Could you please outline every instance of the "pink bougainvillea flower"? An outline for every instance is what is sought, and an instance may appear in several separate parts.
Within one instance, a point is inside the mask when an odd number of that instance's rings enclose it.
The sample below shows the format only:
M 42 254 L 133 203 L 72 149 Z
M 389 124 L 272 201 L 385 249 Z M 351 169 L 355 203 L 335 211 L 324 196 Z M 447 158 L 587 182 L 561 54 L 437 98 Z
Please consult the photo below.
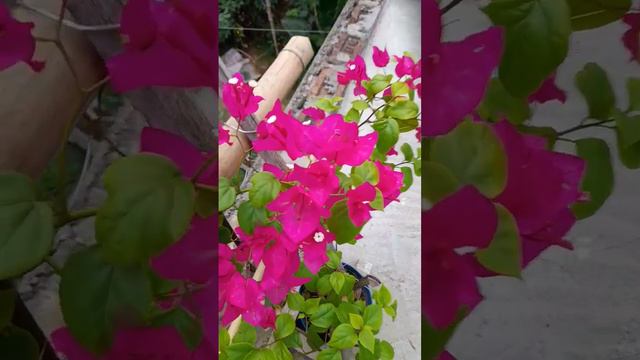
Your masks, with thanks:
M 239 227 L 235 229 L 235 231 L 241 241 L 240 248 L 245 249 L 245 248 L 250 250 L 251 261 L 255 264 L 258 264 L 262 259 L 266 248 L 273 242 L 277 241 L 281 242 L 285 245 L 292 251 L 297 249 L 297 243 L 289 243 L 287 238 L 280 240 L 281 235 L 275 228 L 267 226 L 259 226 L 254 229 L 253 234 L 247 234 Z
M 162 277 L 166 279 L 177 280 L 185 280 L 197 283 L 205 283 L 215 274 L 215 261 L 217 257 L 215 244 L 216 240 L 214 235 L 217 228 L 217 218 L 214 216 L 204 219 L 194 215 L 189 229 L 183 237 L 160 254 L 151 260 L 152 268 Z
M 254 326 L 265 327 L 274 327 L 275 313 L 273 309 L 262 304 L 264 300 L 265 295 L 260 286 L 254 279 L 246 279 L 236 272 L 232 277 L 227 284 L 226 297 L 227 307 L 223 316 L 222 321 L 225 326 L 241 315 L 246 322 Z
M 398 155 L 398 153 L 395 149 L 394 147 L 391 147 L 389 151 L 387 152 L 386 156 L 393 156 Z
M 302 241 L 303 257 L 304 263 L 311 273 L 317 274 L 320 269 L 328 260 L 328 256 L 326 255 L 327 245 L 335 240 L 335 235 L 331 233 L 321 226 L 309 237 Z
M 382 193 L 385 207 L 393 201 L 396 201 L 401 192 L 400 190 L 403 184 L 403 172 L 395 171 L 390 167 L 385 165 L 380 162 L 375 163 L 379 173 L 379 180 L 376 186 Z
M 538 90 L 529 96 L 528 101 L 531 102 L 544 103 L 550 101 L 557 100 L 561 102 L 561 103 L 565 103 L 567 98 L 566 93 L 562 89 L 558 88 L 555 82 L 556 77 L 554 73 L 553 75 L 546 79 Z
M 497 228 L 497 215 L 494 205 L 471 186 L 466 186 L 454 194 L 436 203 L 434 207 L 422 214 L 422 226 L 423 232 L 422 255 L 423 260 L 422 275 L 424 290 L 432 296 L 423 297 L 422 308 L 430 324 L 439 329 L 444 328 L 452 324 L 460 310 L 465 309 L 470 311 L 483 299 L 477 285 L 473 263 L 455 250 L 469 247 L 484 248 L 490 244 Z
M 94 355 L 82 348 L 72 336 L 67 328 L 61 328 L 54 331 L 51 335 L 52 344 L 56 352 L 63 355 L 69 360 L 120 360 L 124 359 L 137 360 L 170 359 L 208 360 L 216 356 L 212 343 L 206 339 L 193 351 L 189 350 L 175 327 L 159 327 L 136 328 L 119 330 L 116 334 L 112 345 L 106 354 L 99 356 Z
M 462 41 L 442 43 L 439 35 L 441 31 L 441 13 L 435 0 L 427 0 L 422 5 L 427 7 L 425 13 L 427 17 L 425 22 L 429 28 L 426 33 L 431 33 L 427 39 L 427 57 L 425 66 L 427 86 L 424 90 L 424 94 L 420 95 L 424 102 L 424 120 L 423 133 L 427 136 L 435 136 L 445 134 L 454 128 L 463 118 L 474 110 L 482 99 L 489 81 L 494 70 L 499 64 L 503 49 L 503 31 L 496 26 L 484 31 L 470 36 Z
M 622 39 L 624 45 L 631 55 L 630 60 L 640 61 L 640 13 L 628 13 L 623 18 L 623 22 L 627 24 L 630 28 L 624 33 Z
M 397 64 L 395 68 L 395 72 L 398 77 L 401 78 L 404 76 L 408 76 L 412 79 L 416 79 L 421 77 L 421 61 L 416 62 L 410 57 L 405 55 L 401 57 L 397 56 L 394 56 L 397 62 Z
M 305 168 L 295 165 L 287 179 L 290 181 L 298 181 L 307 191 L 310 197 L 318 204 L 324 204 L 330 195 L 338 190 L 339 186 L 339 179 L 336 174 L 336 169 L 334 165 L 327 160 L 321 160 L 312 163 L 309 167 Z
M 337 74 L 339 84 L 344 85 L 348 85 L 351 81 L 355 81 L 354 95 L 366 95 L 366 89 L 362 85 L 362 80 L 369 80 L 366 69 L 366 65 L 363 58 L 359 55 L 352 60 L 346 63 L 346 70 Z
M 184 139 L 178 136 L 160 129 L 147 127 L 142 130 L 140 142 L 140 151 L 150 153 L 161 155 L 168 158 L 174 162 L 184 176 L 189 178 L 193 177 L 202 165 L 212 154 L 201 151 Z M 212 186 L 217 185 L 217 163 L 212 163 L 198 178 L 198 183 Z
M 235 271 L 235 267 L 232 262 L 233 255 L 233 251 L 225 244 L 218 243 L 218 248 L 218 275 L 219 281 L 223 281 L 228 280 Z
M 239 121 L 243 121 L 248 116 L 256 112 L 259 107 L 259 103 L 264 99 L 260 96 L 254 95 L 254 88 L 247 83 L 245 83 L 241 74 L 236 72 L 229 80 L 227 84 L 223 84 L 222 95 L 223 104 L 231 116 Z
M 230 136 L 230 134 L 228 130 L 224 129 L 222 123 L 219 123 L 218 128 L 218 132 L 219 140 L 218 144 L 221 145 L 226 144 L 231 145 Z
M 386 67 L 389 62 L 390 58 L 388 53 L 386 49 L 382 50 L 376 46 L 374 46 L 373 49 L 373 53 L 372 55 L 373 61 L 375 65 L 376 66 L 381 68 Z
M 354 225 L 359 227 L 364 225 L 371 217 L 370 213 L 373 209 L 370 204 L 376 197 L 376 190 L 370 183 L 364 183 L 354 189 L 348 191 L 346 195 L 347 197 L 347 205 L 349 217 Z
M 295 277 L 294 275 L 298 269 L 300 264 L 299 256 L 297 251 L 290 252 L 280 245 L 276 243 L 265 252 L 265 270 L 263 278 L 260 284 L 268 299 L 275 304 L 282 302 L 285 298 L 288 292 L 294 287 L 299 286 L 309 281 L 309 279 Z
M 32 70 L 38 72 L 42 70 L 44 66 L 43 62 L 33 60 L 36 44 L 35 40 L 30 32 L 35 24 L 19 22 L 12 17 L 9 8 L 4 3 L 0 3 L 0 71 L 4 70 L 20 62 L 27 64 Z
M 314 107 L 310 107 L 303 110 L 302 113 L 307 116 L 315 122 L 322 120 L 326 117 L 326 115 L 324 111 L 318 108 Z
M 294 242 L 298 243 L 312 233 L 317 227 L 320 222 L 321 218 L 326 218 L 330 216 L 330 212 L 322 204 L 316 203 L 314 199 L 301 186 L 295 186 L 285 191 L 280 193 L 276 199 L 267 205 L 267 210 L 278 213 L 277 218 L 282 225 L 285 234 Z
M 286 151 L 288 156 L 294 160 L 306 154 L 302 149 L 304 146 L 303 140 L 304 132 L 304 126 L 296 119 L 282 110 L 281 100 L 277 99 L 272 109 L 258 125 L 256 131 L 257 131 L 256 138 L 253 143 L 254 151 Z
M 311 127 L 307 127 L 306 136 L 307 140 L 306 143 L 308 151 L 319 159 L 326 159 L 333 162 L 337 165 L 344 165 L 357 166 L 361 164 L 370 157 L 377 141 L 377 133 L 373 132 L 367 135 L 359 136 L 358 128 L 357 124 L 345 122 L 342 115 L 334 114 L 327 117 L 319 126 Z
M 562 239 L 576 220 L 568 209 L 572 204 L 584 198 L 584 194 L 580 191 L 580 184 L 585 168 L 584 160 L 575 156 L 547 150 L 545 138 L 521 134 L 505 120 L 494 125 L 494 130 L 502 142 L 507 156 L 508 166 L 507 183 L 503 192 L 493 200 L 507 207 L 516 220 L 523 243 L 524 266 L 547 247 L 554 245 L 571 246 Z
M 108 59 L 107 66 L 111 79 L 111 84 L 116 91 L 123 92 L 147 86 L 199 87 L 215 87 L 218 68 L 215 60 L 214 35 L 213 30 L 215 12 L 211 2 L 194 0 L 162 2 L 151 0 L 129 0 L 123 8 L 121 20 L 121 33 L 127 41 L 122 52 Z

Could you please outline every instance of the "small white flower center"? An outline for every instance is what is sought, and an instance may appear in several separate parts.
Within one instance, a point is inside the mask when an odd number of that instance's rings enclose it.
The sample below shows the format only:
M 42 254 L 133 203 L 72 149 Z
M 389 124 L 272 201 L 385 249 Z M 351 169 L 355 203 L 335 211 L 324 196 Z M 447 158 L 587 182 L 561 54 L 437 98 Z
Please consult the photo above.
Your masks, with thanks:
M 274 115 L 272 115 L 265 121 L 269 124 L 270 124 L 274 123 L 277 119 L 278 118 Z
M 324 234 L 321 232 L 316 232 L 314 235 L 314 241 L 318 243 L 322 242 L 324 239 Z
M 351 70 L 355 70 L 356 66 L 354 64 L 350 64 L 348 68 Z
M 253 80 L 250 80 L 248 83 L 249 86 L 253 88 L 254 88 L 258 85 L 257 81 Z
M 369 201 L 363 201 L 362 204 L 369 204 Z
M 238 83 L 239 82 L 238 78 L 234 77 L 232 78 L 230 78 L 228 82 L 230 84 L 234 85 Z
M 303 122 L 303 125 L 309 125 L 313 122 L 311 120 L 307 120 Z

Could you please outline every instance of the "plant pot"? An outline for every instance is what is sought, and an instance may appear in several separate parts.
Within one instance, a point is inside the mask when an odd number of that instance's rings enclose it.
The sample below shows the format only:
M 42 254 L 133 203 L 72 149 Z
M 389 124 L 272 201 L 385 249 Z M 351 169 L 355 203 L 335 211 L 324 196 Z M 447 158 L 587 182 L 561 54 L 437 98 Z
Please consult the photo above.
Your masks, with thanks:
M 361 298 L 365 303 L 367 305 L 371 305 L 373 302 L 371 289 L 367 285 L 362 288 Z M 364 277 L 360 272 L 350 265 L 343 262 L 342 266 L 347 273 L 353 276 L 358 280 L 362 279 Z M 296 317 L 296 327 L 302 331 L 306 332 L 308 327 L 308 318 L 300 318 Z M 303 293 L 304 289 L 304 285 L 302 285 L 299 290 L 299 293 Z

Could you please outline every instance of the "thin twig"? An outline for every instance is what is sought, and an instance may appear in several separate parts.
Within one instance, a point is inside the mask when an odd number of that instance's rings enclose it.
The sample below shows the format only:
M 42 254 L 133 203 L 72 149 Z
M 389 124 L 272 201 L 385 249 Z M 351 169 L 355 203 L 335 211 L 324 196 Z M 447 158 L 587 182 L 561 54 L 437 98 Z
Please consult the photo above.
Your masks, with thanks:
M 462 2 L 464 0 L 453 0 L 441 10 L 442 14 L 444 14 L 451 10 Z
M 614 120 L 612 119 L 608 119 L 610 120 L 603 120 L 595 123 L 578 125 L 563 131 L 558 132 L 558 136 L 562 136 L 573 132 L 576 131 L 591 127 L 597 127 L 607 123 L 613 122 Z

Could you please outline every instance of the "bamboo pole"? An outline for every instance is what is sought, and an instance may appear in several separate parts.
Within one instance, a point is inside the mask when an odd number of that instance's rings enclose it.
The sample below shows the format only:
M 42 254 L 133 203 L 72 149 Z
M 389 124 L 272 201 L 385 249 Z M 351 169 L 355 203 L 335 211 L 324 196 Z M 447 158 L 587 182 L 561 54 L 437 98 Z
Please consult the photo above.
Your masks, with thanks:
M 249 132 L 254 131 L 257 125 L 272 108 L 276 100 L 283 98 L 290 92 L 313 56 L 313 51 L 309 38 L 300 36 L 293 36 L 257 83 L 254 93 L 264 98 L 253 118 L 246 119 L 239 125 L 241 129 Z M 229 118 L 224 127 L 229 130 L 232 136 L 232 145 L 219 145 L 219 173 L 221 177 L 231 178 L 238 170 L 247 152 L 251 147 L 250 140 L 253 136 L 236 131 L 239 123 L 233 118 Z
M 313 51 L 309 38 L 298 36 L 293 36 L 272 64 L 258 82 L 254 92 L 264 98 L 253 118 L 245 120 L 242 128 L 249 131 L 256 128 L 256 124 L 253 120 L 260 122 L 272 107 L 276 100 L 285 97 L 291 90 L 313 56 Z M 232 134 L 232 145 L 219 145 L 219 176 L 232 177 L 238 169 L 249 147 L 249 140 L 245 134 L 236 131 L 238 124 L 235 119 L 231 118 L 225 124 Z M 241 324 L 242 317 L 238 316 L 230 325 L 228 331 L 231 339 L 235 336 Z M 264 273 L 264 263 L 260 262 L 253 277 L 254 281 L 261 281 Z

